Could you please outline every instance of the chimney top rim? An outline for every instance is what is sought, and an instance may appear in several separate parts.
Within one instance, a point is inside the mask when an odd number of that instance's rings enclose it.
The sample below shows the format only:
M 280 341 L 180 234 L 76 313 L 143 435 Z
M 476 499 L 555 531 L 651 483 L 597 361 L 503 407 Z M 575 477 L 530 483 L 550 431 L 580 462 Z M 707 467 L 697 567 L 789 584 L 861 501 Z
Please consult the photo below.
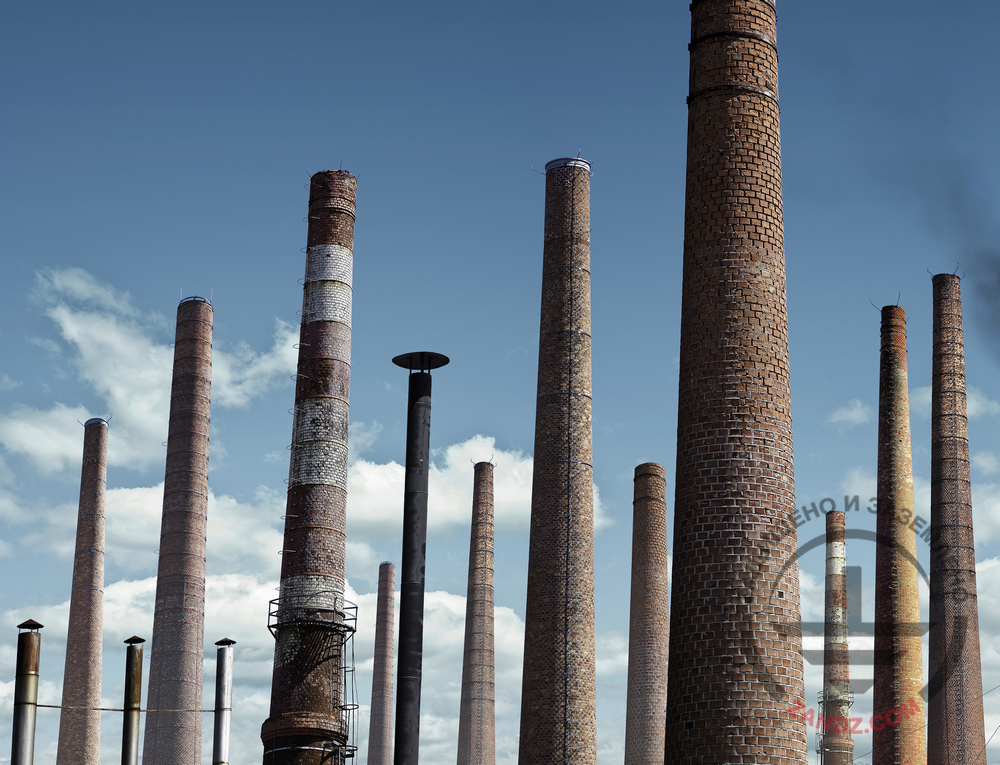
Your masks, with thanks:
M 587 160 L 578 157 L 574 158 L 570 157 L 565 157 L 552 160 L 545 165 L 545 169 L 546 173 L 550 170 L 560 167 L 568 166 L 569 167 L 580 167 L 592 172 L 591 163 Z

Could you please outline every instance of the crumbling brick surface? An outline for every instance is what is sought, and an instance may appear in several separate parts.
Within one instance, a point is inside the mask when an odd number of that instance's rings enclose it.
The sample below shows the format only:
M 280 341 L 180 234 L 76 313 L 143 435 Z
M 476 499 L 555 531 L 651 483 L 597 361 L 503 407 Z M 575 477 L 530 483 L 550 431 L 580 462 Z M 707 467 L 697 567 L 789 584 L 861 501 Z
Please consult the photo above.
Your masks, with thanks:
M 933 276 L 933 350 L 932 387 L 930 621 L 927 750 L 927 765 L 986 765 L 974 539 L 971 493 L 960 278 L 950 273 Z
M 369 728 L 368 765 L 392 765 L 393 720 L 392 716 L 393 686 L 394 581 L 395 567 L 391 562 L 382 562 L 379 569 L 372 681 L 371 711 Z
M 57 754 L 57 765 L 100 765 L 100 719 L 102 648 L 105 522 L 108 422 L 95 417 L 85 423 L 81 480 L 63 688 Z
M 634 482 L 632 561 L 625 744 L 625 764 L 630 765 L 662 765 L 663 760 L 667 679 L 669 620 L 668 556 L 665 471 L 662 466 L 652 463 L 636 466 Z
M 692 24 L 678 410 L 678 429 L 665 758 L 666 765 L 753 762 L 787 765 L 807 762 L 806 726 L 787 711 L 805 700 L 800 630 L 783 242 L 775 7 L 766 0 L 697 0 L 691 4 Z
M 210 303 L 202 298 L 187 298 L 178 306 L 159 554 L 148 685 L 148 710 L 146 716 L 143 762 L 155 765 L 200 762 L 205 590 L 205 566 L 208 490 L 209 436 L 213 309 Z
M 494 517 L 493 466 L 489 461 L 475 464 L 467 601 L 457 760 L 457 765 L 495 765 L 495 681 L 494 650 Z
M 594 765 L 596 761 L 596 671 L 594 646 L 593 523 L 593 490 L 591 397 L 590 246 L 590 165 L 582 159 L 563 159 L 546 164 L 545 222 L 538 377 L 519 750 L 520 765 Z
M 911 524 L 914 514 L 912 464 L 909 416 L 905 310 L 895 305 L 882 308 L 879 392 L 875 608 L 875 652 L 873 710 L 875 715 L 899 717 L 897 724 L 872 725 L 872 765 L 905 765 L 926 761 L 921 637 L 915 529 Z M 918 713 L 905 715 L 890 712 L 915 705 Z
M 345 630 L 331 625 L 345 623 L 344 595 L 353 255 L 353 238 L 357 184 L 354 176 L 343 170 L 316 172 L 310 182 L 309 221 L 287 503 L 286 510 L 270 714 L 261 729 L 266 765 L 315 765 L 339 762 L 337 750 L 348 741 L 348 719 L 343 710 L 343 646 Z
M 852 765 L 854 743 L 851 733 L 850 714 L 852 699 L 850 684 L 848 629 L 846 551 L 846 521 L 844 511 L 829 511 L 826 516 L 826 556 L 824 652 L 824 680 L 822 706 L 825 722 L 819 737 L 823 765 Z

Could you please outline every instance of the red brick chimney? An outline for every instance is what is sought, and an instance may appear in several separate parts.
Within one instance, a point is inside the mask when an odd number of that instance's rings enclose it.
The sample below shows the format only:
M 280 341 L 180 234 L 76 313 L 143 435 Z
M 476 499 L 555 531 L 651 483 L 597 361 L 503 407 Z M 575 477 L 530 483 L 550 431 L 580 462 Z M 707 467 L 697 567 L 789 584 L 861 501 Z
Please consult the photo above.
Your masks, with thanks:
M 921 637 L 915 531 L 912 525 L 914 510 L 907 374 L 905 310 L 897 306 L 887 306 L 882 309 L 878 442 L 876 574 L 875 591 L 875 656 L 872 731 L 873 765 L 907 765 L 926 761 Z
M 665 765 L 758 761 L 776 765 L 807 763 L 807 736 L 804 722 L 787 711 L 805 703 L 799 604 L 783 232 L 775 6 L 771 0 L 694 0 L 691 4 L 692 23 L 679 380 L 677 451 Z

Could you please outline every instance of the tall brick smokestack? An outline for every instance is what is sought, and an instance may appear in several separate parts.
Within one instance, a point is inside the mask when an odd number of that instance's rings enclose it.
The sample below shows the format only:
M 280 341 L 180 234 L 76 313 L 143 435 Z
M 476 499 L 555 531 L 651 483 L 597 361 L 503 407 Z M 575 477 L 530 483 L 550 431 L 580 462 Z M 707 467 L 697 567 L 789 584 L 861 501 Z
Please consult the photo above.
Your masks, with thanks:
M 149 710 L 171 710 L 147 712 L 142 762 L 148 765 L 170 765 L 200 762 L 203 661 L 206 531 L 207 521 L 210 395 L 211 381 L 213 308 L 205 298 L 193 297 L 183 299 L 178 307 L 157 579 L 147 699 Z
M 969 458 L 963 332 L 959 276 L 940 273 L 933 278 L 933 368 L 932 386 L 930 619 L 927 765 L 986 765 L 974 539 Z
M 693 0 L 692 25 L 679 387 L 670 644 L 665 763 L 765 761 L 775 765 L 807 762 L 807 729 L 785 711 L 804 701 L 798 582 L 783 237 L 775 6 L 770 0 Z
M 915 531 L 910 523 L 914 515 L 913 486 L 907 374 L 905 310 L 897 306 L 885 306 L 882 310 L 879 399 L 875 611 L 875 651 L 873 717 L 873 765 L 893 765 L 926 762 L 921 637 Z M 881 725 L 878 716 L 886 721 Z
M 376 616 L 370 721 L 367 765 L 392 765 L 393 722 L 392 717 L 393 685 L 394 583 L 394 565 L 387 561 L 380 564 L 379 571 Z
M 494 536 L 493 465 L 489 462 L 480 462 L 474 465 L 474 483 L 466 621 L 457 760 L 457 765 L 495 765 L 495 694 L 494 671 Z
M 664 468 L 654 462 L 636 466 L 634 482 L 632 563 L 625 749 L 625 765 L 661 765 L 663 761 L 667 678 L 669 620 L 668 551 L 666 520 L 666 489 Z
M 549 764 L 590 765 L 596 762 L 596 671 L 594 645 L 593 514 L 590 279 L 590 164 L 582 159 L 558 159 L 546 164 L 545 219 L 538 375 L 519 750 L 519 765 Z
M 100 765 L 100 713 L 102 650 L 105 518 L 108 422 L 94 417 L 85 423 L 81 481 L 64 678 L 57 755 L 57 765 Z
M 270 713 L 261 730 L 265 765 L 335 765 L 342 762 L 349 731 L 343 711 L 343 643 L 350 630 L 346 624 L 344 597 L 353 244 L 357 184 L 354 176 L 345 171 L 323 171 L 311 176 L 306 264 L 279 597 L 273 608 L 271 627 L 276 639 Z
M 852 765 L 854 743 L 851 735 L 850 712 L 853 696 L 850 686 L 848 633 L 847 582 L 845 531 L 845 512 L 829 511 L 826 516 L 825 628 L 824 635 L 824 683 L 821 699 L 825 722 L 819 745 L 822 765 Z

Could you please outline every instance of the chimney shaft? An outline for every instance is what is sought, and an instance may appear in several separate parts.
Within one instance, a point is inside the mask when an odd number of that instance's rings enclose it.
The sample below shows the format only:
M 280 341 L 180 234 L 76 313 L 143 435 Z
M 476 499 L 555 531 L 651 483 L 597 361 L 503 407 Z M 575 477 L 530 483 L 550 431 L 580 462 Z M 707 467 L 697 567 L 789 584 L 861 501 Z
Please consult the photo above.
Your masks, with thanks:
M 200 762 L 206 543 L 213 308 L 204 298 L 193 297 L 184 299 L 178 307 L 159 554 L 148 688 L 148 708 L 155 711 L 147 712 L 143 756 L 145 765 L 168 765 Z
M 808 760 L 806 726 L 787 712 L 804 701 L 799 602 L 783 232 L 775 4 L 771 0 L 694 0 L 691 4 L 690 78 L 675 498 L 665 763 L 766 761 L 771 765 L 804 765 Z
M 927 765 L 986 765 L 981 665 L 969 455 L 960 278 L 949 273 L 933 276 L 933 345 L 931 479 L 930 619 Z
M 417 765 L 419 756 L 419 734 L 421 689 L 428 489 L 429 485 L 430 427 L 432 382 L 431 370 L 447 364 L 448 358 L 438 353 L 415 352 L 394 357 L 392 363 L 409 370 L 402 542 L 398 668 L 394 752 L 394 765 Z
M 344 594 L 352 288 L 353 239 L 357 179 L 347 171 L 322 171 L 311 177 L 306 265 L 279 596 L 271 616 L 275 643 L 270 715 L 261 728 L 265 765 L 339 765 L 344 758 L 349 732 L 343 705 L 344 640 L 353 631 L 346 621 Z
M 846 546 L 845 541 L 845 512 L 831 511 L 826 514 L 826 561 L 824 667 L 824 686 L 820 697 L 825 721 L 820 737 L 821 765 L 852 765 L 854 742 L 851 734 L 850 713 L 853 697 L 850 685 L 848 631 Z
M 100 765 L 100 715 L 102 650 L 105 514 L 108 422 L 94 417 L 85 423 L 83 456 L 72 586 L 57 754 L 57 765 Z
M 593 494 L 591 399 L 590 234 L 590 164 L 582 159 L 558 159 L 546 164 L 545 221 L 538 376 L 519 749 L 519 765 L 594 765 L 596 761 L 596 680 L 594 647 Z
M 489 462 L 480 462 L 474 465 L 474 482 L 466 617 L 457 760 L 457 765 L 495 765 L 494 618 L 494 536 L 493 465 Z
M 380 564 L 379 571 L 372 680 L 372 690 L 369 734 L 368 765 L 390 765 L 392 761 L 393 642 L 394 626 L 394 565 L 387 561 Z
M 663 765 L 667 681 L 669 620 L 668 551 L 666 520 L 666 495 L 665 472 L 662 466 L 647 462 L 635 468 L 633 515 L 631 597 L 628 660 L 628 681 L 625 744 L 625 764 L 630 765 Z
M 873 717 L 873 765 L 926 762 L 921 636 L 915 530 L 910 525 L 914 512 L 907 373 L 905 311 L 899 306 L 887 306 L 882 309 L 879 399 L 875 613 L 875 651 Z

